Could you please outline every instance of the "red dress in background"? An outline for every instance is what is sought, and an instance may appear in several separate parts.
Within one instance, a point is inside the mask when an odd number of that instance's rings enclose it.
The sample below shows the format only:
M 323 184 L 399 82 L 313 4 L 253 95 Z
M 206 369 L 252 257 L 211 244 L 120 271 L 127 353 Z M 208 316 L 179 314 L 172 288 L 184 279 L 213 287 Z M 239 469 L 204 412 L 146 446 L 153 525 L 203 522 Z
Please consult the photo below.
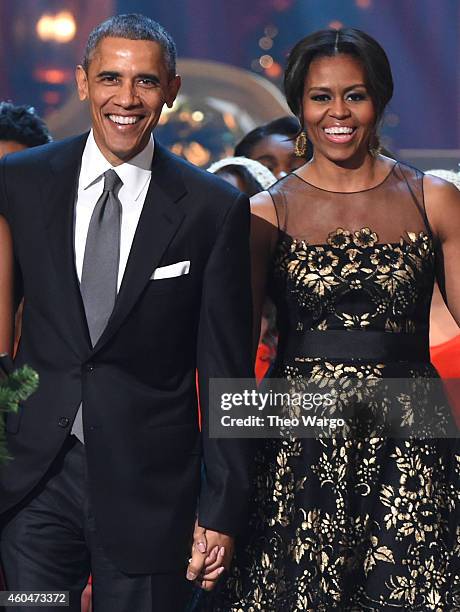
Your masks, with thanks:
M 276 350 L 275 346 L 269 345 L 263 342 L 259 342 L 255 365 L 255 373 L 257 384 L 264 378 L 273 362 L 276 355 Z
M 447 341 L 437 345 L 430 347 L 431 361 L 443 379 L 460 379 L 460 334 Z M 448 386 L 447 390 L 457 424 L 460 428 L 460 398 L 458 393 L 449 392 Z M 457 390 L 460 385 L 454 385 Z

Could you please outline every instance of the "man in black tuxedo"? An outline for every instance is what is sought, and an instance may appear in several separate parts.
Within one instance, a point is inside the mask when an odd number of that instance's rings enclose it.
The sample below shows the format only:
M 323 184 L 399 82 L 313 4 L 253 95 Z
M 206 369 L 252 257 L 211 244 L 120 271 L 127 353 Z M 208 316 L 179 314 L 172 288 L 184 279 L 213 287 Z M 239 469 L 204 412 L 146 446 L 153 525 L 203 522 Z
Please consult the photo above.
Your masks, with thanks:
M 247 198 L 218 179 L 175 157 L 150 136 L 164 104 L 171 108 L 181 83 L 175 72 L 175 45 L 160 24 L 139 15 L 122 15 L 107 20 L 90 34 L 84 62 L 76 71 L 79 97 L 89 102 L 93 129 L 87 134 L 6 157 L 0 164 L 0 212 L 7 218 L 13 234 L 19 291 L 24 297 L 23 329 L 16 364 L 29 364 L 40 374 L 40 388 L 16 415 L 8 415 L 6 427 L 11 460 L 1 473 L 0 508 L 5 516 L 0 549 L 9 590 L 70 590 L 72 610 L 79 610 L 79 597 L 91 571 L 95 609 L 105 612 L 182 612 L 207 555 L 219 551 L 219 557 L 205 569 L 205 584 L 210 586 L 230 560 L 233 536 L 244 524 L 249 487 L 249 451 L 242 441 L 211 439 L 207 436 L 210 407 L 207 392 L 209 378 L 251 377 L 251 309 L 248 236 L 249 211 Z M 198 369 L 203 432 L 199 433 L 195 375 Z M 192 563 L 185 578 L 195 517 L 198 521 Z

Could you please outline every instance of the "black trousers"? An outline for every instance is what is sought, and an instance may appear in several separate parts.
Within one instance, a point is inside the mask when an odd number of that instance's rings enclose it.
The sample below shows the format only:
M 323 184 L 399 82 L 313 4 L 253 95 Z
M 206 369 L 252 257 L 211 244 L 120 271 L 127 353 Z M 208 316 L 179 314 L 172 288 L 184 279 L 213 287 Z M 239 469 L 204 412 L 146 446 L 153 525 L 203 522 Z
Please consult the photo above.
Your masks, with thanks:
M 127 575 L 118 570 L 106 556 L 99 540 L 88 492 L 85 448 L 77 439 L 71 435 L 43 481 L 26 500 L 7 517 L 2 529 L 0 549 L 7 590 L 41 590 L 70 591 L 70 607 L 64 608 L 72 612 L 80 612 L 80 598 L 91 572 L 93 582 L 93 612 L 184 612 L 191 597 L 191 584 L 185 579 L 186 559 L 183 572 L 148 575 Z M 11 612 L 30 611 L 29 607 L 7 607 Z

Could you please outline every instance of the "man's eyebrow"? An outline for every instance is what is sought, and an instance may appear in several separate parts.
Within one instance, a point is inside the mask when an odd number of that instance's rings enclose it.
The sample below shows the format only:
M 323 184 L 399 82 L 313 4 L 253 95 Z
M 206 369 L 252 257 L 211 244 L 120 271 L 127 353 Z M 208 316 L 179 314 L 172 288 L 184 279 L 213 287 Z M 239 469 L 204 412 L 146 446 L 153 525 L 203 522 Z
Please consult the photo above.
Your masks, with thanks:
M 147 79 L 159 85 L 160 81 L 158 76 L 154 74 L 148 73 L 141 73 L 137 74 L 135 78 L 140 79 L 147 80 Z M 110 71 L 106 70 L 101 72 L 97 74 L 97 78 L 103 78 L 107 77 L 114 78 L 118 78 L 122 76 L 121 72 L 114 71 Z
M 118 77 L 122 75 L 119 72 L 115 71 L 101 71 L 101 72 L 97 74 L 97 78 L 106 77 Z

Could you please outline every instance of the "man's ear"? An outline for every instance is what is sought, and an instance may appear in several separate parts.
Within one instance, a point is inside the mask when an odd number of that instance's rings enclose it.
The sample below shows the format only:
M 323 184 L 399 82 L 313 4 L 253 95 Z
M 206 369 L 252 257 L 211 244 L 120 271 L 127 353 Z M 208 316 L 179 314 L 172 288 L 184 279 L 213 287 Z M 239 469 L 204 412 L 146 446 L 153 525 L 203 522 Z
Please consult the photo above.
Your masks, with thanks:
M 177 96 L 181 85 L 181 78 L 178 74 L 172 79 L 170 80 L 168 84 L 166 100 L 166 104 L 168 108 L 172 108 L 172 107 Z
M 81 101 L 88 99 L 88 81 L 86 72 L 82 65 L 78 65 L 75 71 L 75 75 L 77 86 L 78 96 Z

